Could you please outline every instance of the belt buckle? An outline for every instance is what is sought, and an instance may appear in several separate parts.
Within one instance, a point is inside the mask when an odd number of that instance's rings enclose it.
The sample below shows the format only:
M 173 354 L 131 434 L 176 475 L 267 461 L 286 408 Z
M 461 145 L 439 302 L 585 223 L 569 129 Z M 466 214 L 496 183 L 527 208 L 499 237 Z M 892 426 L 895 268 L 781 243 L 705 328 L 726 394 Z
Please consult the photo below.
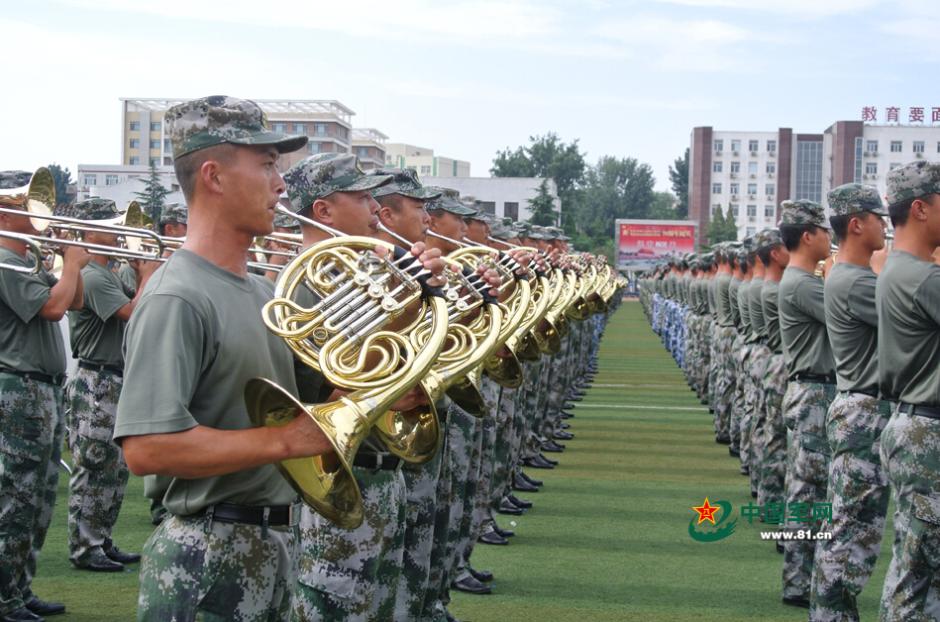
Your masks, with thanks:
M 301 510 L 301 502 L 296 502 L 288 505 L 288 518 L 287 522 L 289 527 L 294 527 L 298 526 L 300 522 Z

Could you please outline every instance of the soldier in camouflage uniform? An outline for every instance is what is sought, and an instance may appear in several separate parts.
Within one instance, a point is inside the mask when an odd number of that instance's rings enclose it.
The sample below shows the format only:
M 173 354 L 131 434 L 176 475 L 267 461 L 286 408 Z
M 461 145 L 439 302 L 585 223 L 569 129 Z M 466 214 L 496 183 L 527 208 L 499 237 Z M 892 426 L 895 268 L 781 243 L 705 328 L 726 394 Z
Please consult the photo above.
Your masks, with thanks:
M 813 274 L 818 263 L 830 255 L 831 236 L 823 207 L 809 200 L 795 200 L 781 203 L 781 235 L 790 254 L 790 260 L 779 286 L 780 333 L 787 365 L 788 384 L 783 403 L 783 418 L 788 431 L 786 493 L 787 515 L 797 512 L 794 507 L 809 508 L 813 503 L 825 503 L 830 452 L 826 436 L 825 417 L 835 393 L 834 363 L 827 333 L 822 279 Z M 783 600 L 785 604 L 808 608 L 815 547 L 815 541 L 803 539 L 786 541 L 783 571 Z M 810 517 L 809 528 L 818 532 L 822 523 Z M 785 526 L 804 530 L 807 525 L 793 522 Z
M 71 248 L 65 250 L 62 274 L 59 280 L 42 270 L 33 275 L 0 268 L 0 341 L 6 345 L 0 352 L 0 447 L 0 490 L 3 500 L 0 504 L 0 556 L 4 560 L 0 572 L 0 620 L 15 622 L 65 612 L 64 605 L 42 601 L 31 592 L 31 581 L 35 571 L 36 556 L 45 538 L 55 499 L 64 416 L 61 386 L 65 370 L 65 350 L 58 322 L 68 309 L 81 307 L 82 280 L 80 270 L 91 258 L 83 249 Z M 0 238 L 0 263 L 28 268 L 35 264 L 25 245 L 9 238 Z M 0 213 L 0 231 L 30 235 L 38 234 L 29 218 Z M 0 172 L 0 189 L 20 188 L 30 182 L 31 173 L 19 171 Z
M 761 463 L 764 452 L 763 441 L 766 418 L 764 376 L 772 353 L 767 346 L 767 332 L 763 312 L 761 298 L 766 267 L 758 252 L 764 231 L 752 238 L 751 252 L 748 258 L 753 274 L 747 294 L 748 298 L 747 308 L 750 316 L 751 334 L 749 339 L 751 351 L 747 373 L 748 390 L 745 399 L 745 407 L 749 415 L 749 420 L 745 425 L 742 434 L 743 445 L 742 460 L 749 474 L 751 496 L 757 498 L 761 473 Z
M 870 266 L 872 254 L 884 247 L 885 211 L 876 188 L 850 183 L 835 188 L 827 194 L 831 212 L 830 222 L 839 244 L 838 256 L 825 281 L 825 306 L 828 334 L 834 357 L 838 392 L 829 409 L 826 421 L 826 432 L 832 456 L 828 479 L 828 495 L 832 504 L 831 539 L 817 542 L 812 585 L 810 619 L 816 621 L 859 620 L 856 597 L 868 581 L 879 553 L 889 498 L 887 481 L 879 459 L 880 436 L 890 414 L 890 406 L 878 398 L 877 313 L 875 302 L 876 277 Z
M 715 437 L 717 442 L 731 445 L 730 429 L 735 385 L 733 354 L 733 348 L 736 331 L 734 325 L 734 308 L 731 304 L 731 283 L 736 253 L 736 249 L 730 243 L 726 243 L 718 250 L 719 268 L 715 278 L 715 294 L 718 331 L 715 342 L 715 351 L 713 356 L 715 368 L 715 421 Z
M 783 417 L 783 397 L 787 388 L 787 369 L 781 339 L 779 316 L 779 283 L 789 262 L 789 255 L 778 229 L 767 229 L 762 232 L 758 242 L 758 257 L 765 266 L 765 274 L 761 292 L 761 306 L 767 337 L 766 346 L 770 353 L 762 381 L 763 391 L 763 432 L 758 438 L 761 446 L 751 467 L 757 466 L 760 474 L 757 491 L 759 504 L 763 506 L 769 503 L 782 503 L 785 495 L 787 432 Z
M 893 492 L 896 508 L 894 519 L 895 542 L 881 600 L 881 620 L 888 622 L 935 620 L 940 614 L 937 592 L 940 563 L 940 463 L 937 458 L 940 445 L 940 269 L 934 261 L 933 252 L 940 242 L 936 221 L 940 210 L 940 165 L 920 160 L 889 172 L 887 178 L 888 211 L 895 231 L 894 245 L 877 280 L 875 297 L 878 314 L 878 371 L 881 395 L 898 403 L 881 436 L 880 456 Z
M 271 232 L 274 207 L 285 185 L 275 166 L 279 154 L 302 148 L 307 138 L 270 132 L 261 108 L 249 101 L 220 95 L 181 103 L 165 112 L 165 126 L 172 141 L 175 171 L 191 211 L 191 239 L 168 259 L 144 288 L 127 328 L 125 340 L 125 380 L 118 405 L 114 438 L 122 446 L 129 468 L 138 475 L 162 474 L 170 482 L 145 479 L 145 491 L 161 497 L 169 514 L 145 544 L 140 572 L 138 621 L 216 619 L 235 620 L 286 619 L 296 575 L 299 506 L 296 493 L 272 463 L 333 452 L 330 442 L 309 417 L 298 417 L 286 427 L 253 427 L 244 402 L 245 384 L 254 377 L 268 378 L 296 396 L 293 357 L 283 341 L 266 330 L 260 319 L 261 309 L 273 296 L 269 281 L 247 273 L 246 255 L 253 237 Z M 210 192 L 206 186 L 209 176 L 217 182 Z
M 116 408 L 123 381 L 123 340 L 125 326 L 139 298 L 110 269 L 108 256 L 96 255 L 82 270 L 84 308 L 69 313 L 72 353 L 79 367 L 64 390 L 68 405 L 69 448 L 71 452 L 73 469 L 69 482 L 69 542 L 70 560 L 78 568 L 96 571 L 122 571 L 124 563 L 139 562 L 139 555 L 121 552 L 112 542 L 111 533 L 119 514 L 128 478 L 128 472 L 121 450 L 112 440 Z M 112 219 L 119 217 L 114 202 L 107 199 L 92 198 L 75 204 L 75 216 L 91 221 Z M 159 263 L 154 262 L 135 262 L 135 278 L 140 292 Z M 90 230 L 84 234 L 84 242 L 117 247 L 117 235 Z
M 735 381 L 729 420 L 730 455 L 740 458 L 740 441 L 741 423 L 744 416 L 745 369 L 748 364 L 749 348 L 745 346 L 745 335 L 749 328 L 749 318 L 746 313 L 742 313 L 742 308 L 739 297 L 742 288 L 745 284 L 746 257 L 747 253 L 745 243 L 735 245 L 733 277 L 729 287 L 729 301 L 731 308 L 732 319 L 735 329 L 735 334 L 731 349 L 733 370 Z

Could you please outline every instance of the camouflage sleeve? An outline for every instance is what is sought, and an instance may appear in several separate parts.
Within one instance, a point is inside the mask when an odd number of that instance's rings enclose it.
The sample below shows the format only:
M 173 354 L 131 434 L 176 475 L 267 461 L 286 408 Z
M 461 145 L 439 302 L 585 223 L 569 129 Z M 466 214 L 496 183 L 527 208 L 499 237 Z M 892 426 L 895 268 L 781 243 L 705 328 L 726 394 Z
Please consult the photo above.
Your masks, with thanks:
M 179 297 L 170 295 L 151 295 L 141 301 L 130 320 L 125 336 L 125 367 L 123 388 L 118 404 L 114 436 L 115 441 L 127 436 L 181 432 L 196 427 L 198 423 L 189 410 L 189 406 L 213 344 L 214 338 L 206 323 L 189 303 Z
M 18 318 L 24 323 L 31 321 L 39 312 L 48 300 L 51 294 L 51 286 L 44 277 L 42 273 L 36 275 L 19 273 L 9 270 L 0 270 L 0 299 L 15 312 Z
M 117 311 L 130 302 L 124 291 L 123 284 L 116 278 L 110 278 L 99 270 L 83 270 L 84 303 L 86 307 L 95 313 L 101 320 L 106 321 L 114 315 Z

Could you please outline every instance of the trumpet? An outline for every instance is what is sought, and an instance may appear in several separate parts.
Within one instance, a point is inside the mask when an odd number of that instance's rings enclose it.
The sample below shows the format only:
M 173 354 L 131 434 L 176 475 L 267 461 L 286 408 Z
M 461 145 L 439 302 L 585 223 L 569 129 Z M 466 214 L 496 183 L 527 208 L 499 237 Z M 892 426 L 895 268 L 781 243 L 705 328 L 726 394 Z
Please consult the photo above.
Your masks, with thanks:
M 0 269 L 9 270 L 15 272 L 27 274 L 36 274 L 41 270 L 43 263 L 43 255 L 42 250 L 38 243 L 30 236 L 13 232 L 0 231 L 0 237 L 19 241 L 26 245 L 27 250 L 33 257 L 33 262 L 31 266 L 26 266 L 12 263 L 0 262 Z
M 433 366 L 447 339 L 448 311 L 442 296 L 422 282 L 430 274 L 416 258 L 397 247 L 368 237 L 350 236 L 279 207 L 281 212 L 335 236 L 304 250 L 281 271 L 275 287 L 275 297 L 264 306 L 263 319 L 269 330 L 284 340 L 300 361 L 321 372 L 332 385 L 353 391 L 339 400 L 325 404 L 302 404 L 277 385 L 265 379 L 253 379 L 245 388 L 246 406 L 254 426 L 283 426 L 300 413 L 312 418 L 332 443 L 338 466 L 321 457 L 282 461 L 278 466 L 310 507 L 342 527 L 354 528 L 363 521 L 362 497 L 351 467 L 361 443 L 375 430 L 393 451 L 411 455 L 434 454 L 441 433 L 434 408 L 416 414 L 416 423 L 388 409 L 417 384 Z M 430 317 L 430 328 L 420 349 L 406 335 L 383 328 L 419 300 Z M 419 441 L 431 438 L 431 434 L 419 434 L 421 430 L 433 431 L 432 447 L 420 447 Z M 385 257 L 374 252 L 377 246 L 388 251 Z

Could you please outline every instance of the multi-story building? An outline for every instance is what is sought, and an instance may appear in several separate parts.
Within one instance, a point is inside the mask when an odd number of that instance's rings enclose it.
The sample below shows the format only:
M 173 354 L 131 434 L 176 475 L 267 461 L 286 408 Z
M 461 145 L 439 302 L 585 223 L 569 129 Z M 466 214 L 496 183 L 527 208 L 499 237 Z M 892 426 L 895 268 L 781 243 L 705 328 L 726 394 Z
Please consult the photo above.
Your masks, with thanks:
M 144 183 L 150 175 L 149 165 L 113 165 L 79 164 L 76 184 L 78 201 L 94 196 L 113 199 L 120 210 L 125 209 L 130 202 L 136 199 L 135 193 L 144 191 Z M 166 198 L 166 202 L 185 202 L 172 167 L 161 166 L 156 168 L 161 184 L 170 191 Z
M 498 217 L 509 217 L 516 221 L 527 221 L 530 216 L 530 200 L 537 197 L 543 178 L 497 177 L 421 176 L 422 185 L 437 186 L 457 190 L 463 198 L 471 198 L 478 201 L 483 210 Z M 553 179 L 548 177 L 546 186 L 553 199 L 556 211 L 561 215 L 561 203 L 557 193 L 557 188 Z
M 362 169 L 369 170 L 385 166 L 386 160 L 386 147 L 385 143 L 388 138 L 385 134 L 374 128 L 354 128 L 352 135 L 352 151 L 358 158 Z
M 710 127 L 697 127 L 692 130 L 689 173 L 689 218 L 698 222 L 700 241 L 705 243 L 711 214 L 718 208 L 726 214 L 729 206 L 736 220 L 739 238 L 777 224 L 779 202 L 788 199 L 809 199 L 827 206 L 826 195 L 831 188 L 852 181 L 876 186 L 883 196 L 885 191 L 885 175 L 888 170 L 918 158 L 927 158 L 940 161 L 940 127 L 912 125 L 870 125 L 857 121 L 838 121 L 820 134 L 796 134 L 789 128 L 781 128 L 774 132 L 717 131 Z
M 387 143 L 386 147 L 385 162 L 387 166 L 398 168 L 413 168 L 421 176 L 464 177 L 470 177 L 470 162 L 435 155 L 433 149 L 401 143 Z

